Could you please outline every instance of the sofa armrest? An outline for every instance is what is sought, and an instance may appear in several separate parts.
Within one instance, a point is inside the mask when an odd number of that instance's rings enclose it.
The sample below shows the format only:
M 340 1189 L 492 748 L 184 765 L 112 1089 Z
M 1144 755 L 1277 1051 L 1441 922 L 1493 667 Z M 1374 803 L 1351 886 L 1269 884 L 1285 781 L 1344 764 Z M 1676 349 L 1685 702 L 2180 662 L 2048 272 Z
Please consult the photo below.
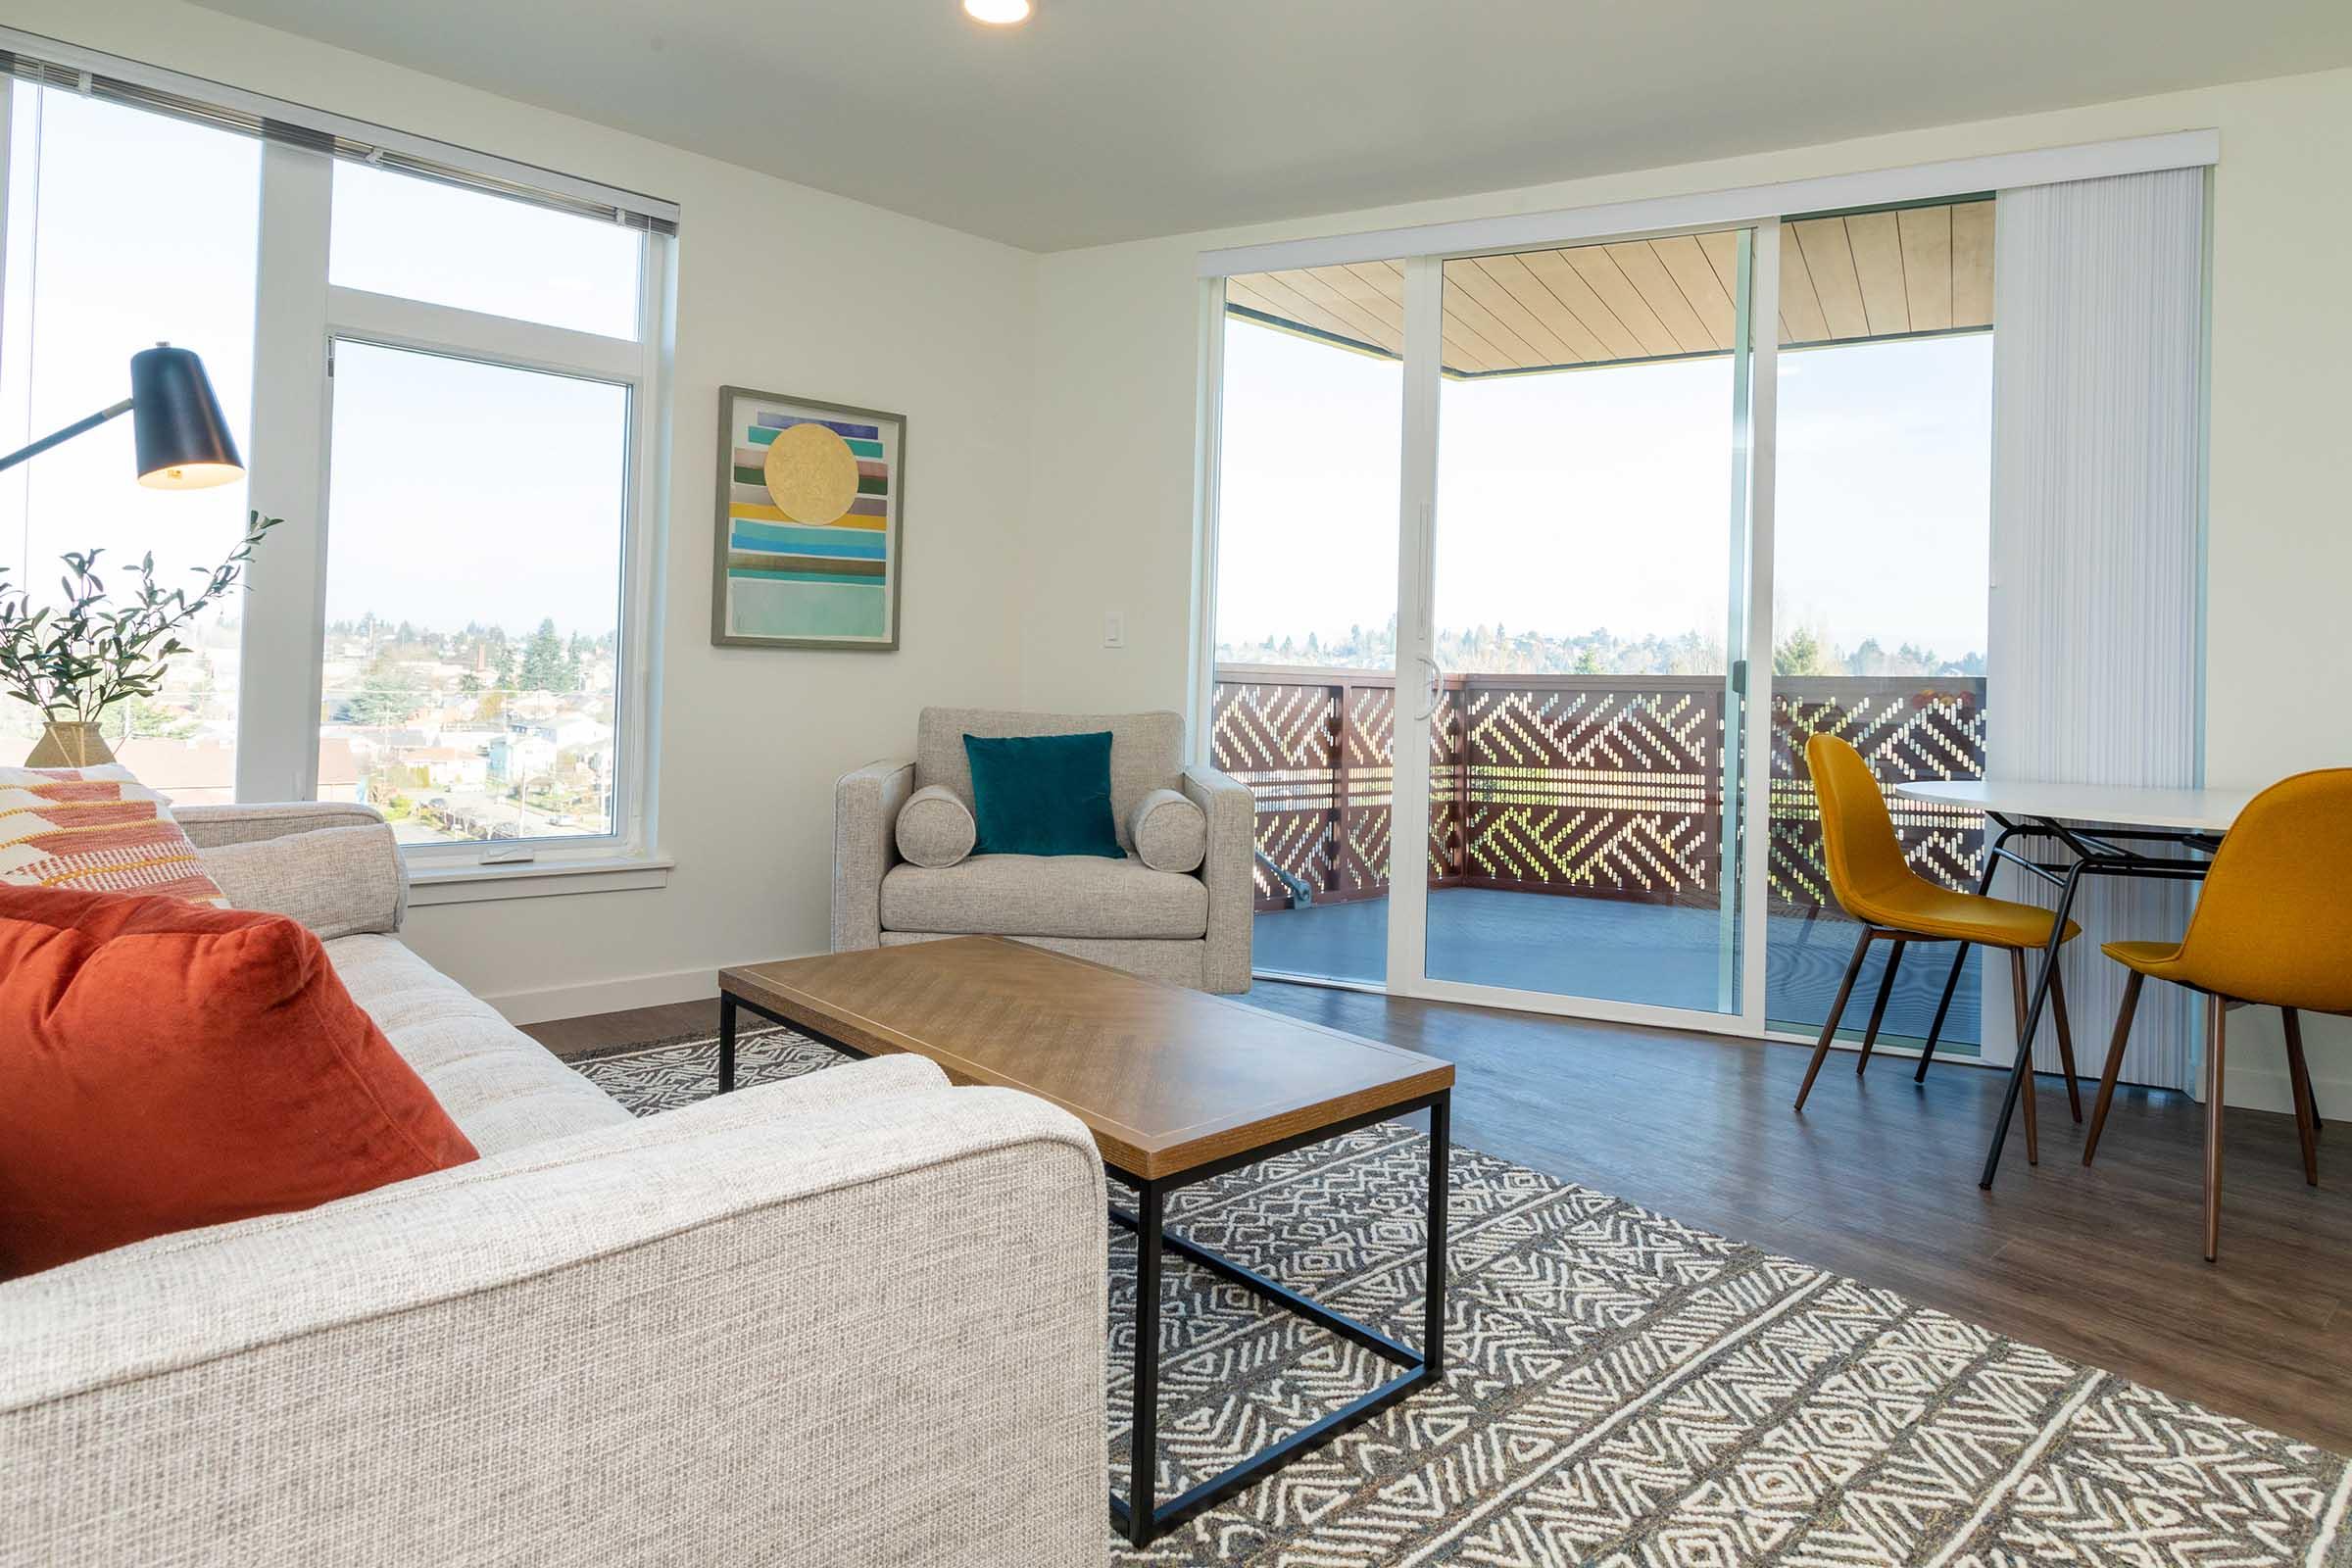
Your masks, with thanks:
M 347 802 L 282 802 L 173 806 L 172 814 L 199 850 L 280 838 L 320 829 L 384 823 L 383 815 L 371 807 Z
M 164 1239 L 0 1286 L 0 1504 L 8 1561 L 135 1562 L 185 1555 L 253 1562 L 564 1560 L 800 1563 L 983 1562 L 1100 1568 L 1107 1553 L 1103 1492 L 1104 1219 L 1102 1167 L 1083 1127 L 1057 1108 L 1011 1091 L 906 1085 L 908 1069 L 891 1064 L 892 1093 L 844 1101 L 839 1090 L 864 1068 L 828 1069 L 813 1102 L 777 1084 L 537 1146 L 320 1208 Z
M 1233 994 L 1249 991 L 1251 981 L 1251 946 L 1254 906 L 1255 807 L 1250 789 L 1228 775 L 1204 764 L 1185 767 L 1181 780 L 1184 793 L 1207 817 L 1207 851 L 1200 872 L 1209 891 L 1203 985 L 1211 992 Z
M 198 863 L 221 888 L 234 908 L 290 915 L 324 940 L 364 933 L 396 933 L 404 922 L 409 889 L 407 868 L 391 827 L 379 820 L 199 849 Z
M 876 761 L 841 777 L 836 784 L 834 818 L 834 857 L 831 890 L 831 947 L 837 952 L 870 949 L 880 945 L 880 890 L 883 877 L 899 858 L 895 836 L 896 818 L 913 790 L 914 764 L 910 761 Z

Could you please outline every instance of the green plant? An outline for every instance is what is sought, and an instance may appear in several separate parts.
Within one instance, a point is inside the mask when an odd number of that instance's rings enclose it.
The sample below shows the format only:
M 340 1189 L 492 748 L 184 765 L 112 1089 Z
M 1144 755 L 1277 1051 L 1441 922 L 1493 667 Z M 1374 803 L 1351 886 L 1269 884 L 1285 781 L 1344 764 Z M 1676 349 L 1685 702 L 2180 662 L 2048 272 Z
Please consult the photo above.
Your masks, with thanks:
M 283 520 L 251 514 L 248 531 L 219 567 L 191 569 L 206 580 L 196 591 L 159 587 L 151 552 L 132 572 L 134 586 L 123 605 L 110 603 L 105 581 L 96 573 L 102 550 L 64 554 L 63 605 L 34 607 L 27 590 L 0 587 L 0 690 L 39 710 L 48 722 L 93 722 L 114 704 L 151 697 L 160 689 L 169 660 L 187 648 L 175 635 L 199 613 L 237 585 L 259 540 Z

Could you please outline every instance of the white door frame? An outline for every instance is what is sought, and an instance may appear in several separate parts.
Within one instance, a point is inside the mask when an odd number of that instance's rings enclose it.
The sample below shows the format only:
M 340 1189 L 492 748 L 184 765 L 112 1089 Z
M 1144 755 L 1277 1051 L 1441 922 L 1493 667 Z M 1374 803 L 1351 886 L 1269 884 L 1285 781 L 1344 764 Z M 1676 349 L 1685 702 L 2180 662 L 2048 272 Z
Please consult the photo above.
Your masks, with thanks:
M 1670 1006 L 1435 978 L 1426 973 L 1429 749 L 1424 737 L 1435 672 L 1434 581 L 1440 442 L 1440 367 L 1445 255 L 1406 258 L 1402 435 L 1399 480 L 1396 680 L 1386 991 L 1392 995 L 1608 1021 L 1760 1037 L 1765 1033 L 1765 925 L 1771 742 L 1771 581 L 1780 226 L 1777 218 L 1754 222 L 1740 251 L 1748 297 L 1747 335 L 1735 367 L 1747 376 L 1736 396 L 1729 507 L 1732 639 L 1745 666 L 1745 737 L 1737 707 L 1727 704 L 1727 749 L 1738 742 L 1742 768 L 1740 814 L 1747 823 L 1726 846 L 1738 845 L 1739 898 L 1727 906 L 1738 962 L 1736 1004 L 1722 1010 Z M 1653 235 L 1574 236 L 1581 243 Z

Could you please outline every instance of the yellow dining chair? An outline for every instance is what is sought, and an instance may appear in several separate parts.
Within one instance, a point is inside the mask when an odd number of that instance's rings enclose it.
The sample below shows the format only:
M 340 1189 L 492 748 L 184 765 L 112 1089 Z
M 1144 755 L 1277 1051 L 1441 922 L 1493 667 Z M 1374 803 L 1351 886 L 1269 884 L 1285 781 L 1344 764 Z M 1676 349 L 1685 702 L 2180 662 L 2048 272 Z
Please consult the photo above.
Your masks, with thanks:
M 1957 941 L 2009 951 L 2018 1032 L 2023 1033 L 2028 1003 L 2025 952 L 2046 947 L 2055 913 L 2034 906 L 1949 889 L 1914 873 L 1906 859 L 1876 779 L 1856 748 L 1837 737 L 1817 733 L 1807 742 L 1806 757 L 1819 806 L 1828 877 L 1838 905 L 1863 927 L 1794 1103 L 1800 1112 L 1829 1051 L 1871 942 L 1885 939 L 1892 943 L 1869 1017 L 1856 1069 L 1858 1076 L 1866 1067 L 1889 1000 L 1896 969 L 1907 944 L 1922 941 Z M 2073 1115 L 2082 1119 L 2062 982 L 2052 971 L 2050 1004 Z M 2037 1162 L 2035 1097 L 2029 1083 L 2024 1116 L 2029 1161 Z M 2080 927 L 2069 920 L 2065 940 L 2078 936 Z
M 2306 1181 L 2316 1187 L 2319 1120 L 2301 1036 L 2300 1011 L 2352 1012 L 2352 767 L 2296 774 L 2266 789 L 2245 807 L 2213 858 L 2185 933 L 2180 943 L 2112 942 L 2102 950 L 2130 971 L 2084 1147 L 2083 1164 L 2090 1164 L 2108 1111 L 2142 985 L 2147 978 L 2172 981 L 2206 998 L 2204 1254 L 2216 1258 L 2219 1235 L 2227 1009 L 2239 1004 L 2278 1005 L 2282 1011 L 2292 1095 Z

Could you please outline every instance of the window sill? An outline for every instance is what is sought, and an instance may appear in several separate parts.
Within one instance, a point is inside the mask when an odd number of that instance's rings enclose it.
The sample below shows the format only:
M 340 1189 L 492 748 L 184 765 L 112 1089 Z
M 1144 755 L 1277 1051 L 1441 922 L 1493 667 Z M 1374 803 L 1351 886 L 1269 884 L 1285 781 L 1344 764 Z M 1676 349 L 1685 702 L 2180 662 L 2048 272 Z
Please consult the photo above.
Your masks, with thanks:
M 444 905 L 662 888 L 675 861 L 660 854 L 637 854 L 587 858 L 484 865 L 476 862 L 411 863 L 409 905 L 413 909 Z

